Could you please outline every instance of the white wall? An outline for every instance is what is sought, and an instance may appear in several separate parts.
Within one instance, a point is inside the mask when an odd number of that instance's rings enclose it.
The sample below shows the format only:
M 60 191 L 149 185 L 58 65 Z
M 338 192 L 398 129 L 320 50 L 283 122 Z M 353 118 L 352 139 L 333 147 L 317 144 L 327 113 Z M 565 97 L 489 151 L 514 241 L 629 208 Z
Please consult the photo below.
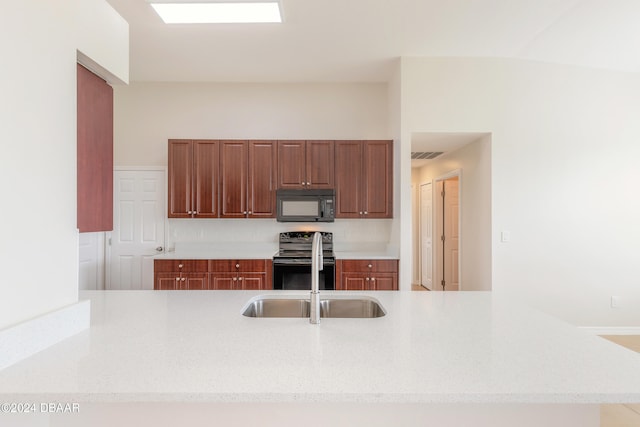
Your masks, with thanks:
M 111 84 L 125 84 L 129 82 L 129 29 L 128 24 L 105 0 L 75 0 L 74 7 L 76 31 L 75 39 L 78 52 L 78 61 Z
M 640 145 L 640 75 L 516 60 L 404 58 L 402 65 L 402 88 L 403 148 L 410 144 L 409 131 L 458 132 L 492 132 L 492 202 L 493 290 L 518 296 L 547 311 L 578 325 L 589 326 L 640 326 L 640 264 L 638 258 L 640 200 L 638 196 Z M 499 237 L 501 230 L 510 230 L 512 242 L 500 244 Z M 611 295 L 622 296 L 621 308 L 610 309 Z M 402 204 L 409 210 L 410 194 L 402 194 Z M 411 249 L 410 239 L 402 242 L 405 252 Z M 411 179 L 402 179 L 408 187 Z
M 435 184 L 435 180 L 452 171 L 460 170 L 460 202 L 462 207 L 460 228 L 461 238 L 460 245 L 461 289 L 467 291 L 478 291 L 491 290 L 491 171 L 491 137 L 488 135 L 457 150 L 441 156 L 419 169 L 414 168 L 412 172 L 412 180 L 418 189 L 421 184 L 430 182 Z M 419 245 L 414 244 L 413 266 L 419 265 Z M 413 236 L 419 241 L 419 230 L 414 223 Z
M 2 3 L 0 49 L 3 55 L 3 64 L 0 68 L 0 116 L 2 120 L 3 139 L 0 160 L 0 192 L 4 201 L 0 224 L 0 261 L 3 273 L 0 289 L 0 329 L 74 303 L 78 298 L 78 238 L 76 224 L 76 75 L 77 19 L 76 0 L 27 0 Z M 107 39 L 111 34 L 102 34 Z
M 387 84 L 276 84 L 172 83 L 134 83 L 127 87 L 121 86 L 115 88 L 115 133 L 114 161 L 116 166 L 167 166 L 167 140 L 171 138 L 238 139 L 388 139 Z M 168 249 L 178 242 L 199 241 L 234 241 L 277 242 L 277 232 L 299 228 L 300 225 L 280 224 L 273 220 L 197 220 L 191 221 L 169 220 Z M 338 220 L 334 223 L 324 225 L 322 229 L 336 233 L 336 241 L 372 241 L 388 243 L 391 220 L 376 220 L 358 221 Z

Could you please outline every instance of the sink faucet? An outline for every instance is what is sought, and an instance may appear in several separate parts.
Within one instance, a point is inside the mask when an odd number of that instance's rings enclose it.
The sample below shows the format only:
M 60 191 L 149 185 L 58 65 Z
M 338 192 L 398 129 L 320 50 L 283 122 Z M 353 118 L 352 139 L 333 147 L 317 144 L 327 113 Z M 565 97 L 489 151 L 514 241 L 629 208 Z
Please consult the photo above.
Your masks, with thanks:
M 310 323 L 315 324 L 320 324 L 320 304 L 319 281 L 319 271 L 323 269 L 323 259 L 322 236 L 321 232 L 315 232 L 312 243 L 311 283 L 310 304 Z

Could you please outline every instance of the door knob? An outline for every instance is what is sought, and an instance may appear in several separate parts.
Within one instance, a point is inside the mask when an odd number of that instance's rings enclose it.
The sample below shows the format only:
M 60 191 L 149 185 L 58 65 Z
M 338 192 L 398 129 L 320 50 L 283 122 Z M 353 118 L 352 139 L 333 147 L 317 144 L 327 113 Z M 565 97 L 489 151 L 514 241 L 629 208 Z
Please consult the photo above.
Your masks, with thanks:
M 157 252 L 161 252 L 163 251 L 163 247 L 161 246 L 160 246 L 155 249 Z

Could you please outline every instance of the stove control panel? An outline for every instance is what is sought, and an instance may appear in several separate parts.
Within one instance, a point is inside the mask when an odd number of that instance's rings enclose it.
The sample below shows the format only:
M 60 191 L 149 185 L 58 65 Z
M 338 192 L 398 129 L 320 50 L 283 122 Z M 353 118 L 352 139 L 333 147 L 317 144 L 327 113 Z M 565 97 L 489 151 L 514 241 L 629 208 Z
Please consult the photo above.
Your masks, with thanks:
M 284 232 L 280 233 L 279 238 L 280 243 L 310 243 L 311 245 L 315 231 L 292 231 L 290 232 Z M 333 239 L 333 234 L 330 232 L 321 232 L 322 236 L 322 243 L 332 243 Z

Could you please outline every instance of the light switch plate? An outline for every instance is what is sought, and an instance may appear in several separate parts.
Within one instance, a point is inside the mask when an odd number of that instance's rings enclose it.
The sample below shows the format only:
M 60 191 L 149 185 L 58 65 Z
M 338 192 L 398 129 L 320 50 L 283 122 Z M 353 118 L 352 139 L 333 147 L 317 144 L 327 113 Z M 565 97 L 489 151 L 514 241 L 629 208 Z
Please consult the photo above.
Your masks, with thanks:
M 509 242 L 510 240 L 510 232 L 508 231 L 502 231 L 501 234 L 501 242 Z

